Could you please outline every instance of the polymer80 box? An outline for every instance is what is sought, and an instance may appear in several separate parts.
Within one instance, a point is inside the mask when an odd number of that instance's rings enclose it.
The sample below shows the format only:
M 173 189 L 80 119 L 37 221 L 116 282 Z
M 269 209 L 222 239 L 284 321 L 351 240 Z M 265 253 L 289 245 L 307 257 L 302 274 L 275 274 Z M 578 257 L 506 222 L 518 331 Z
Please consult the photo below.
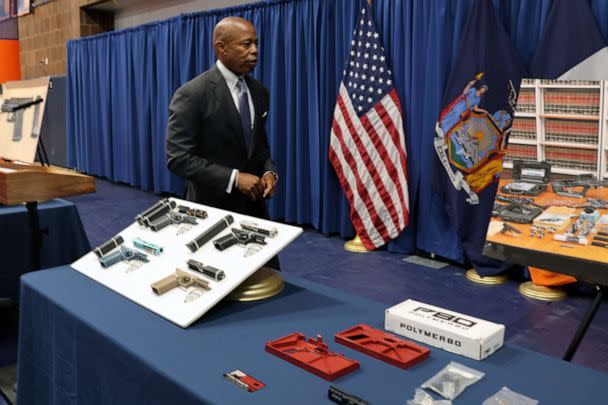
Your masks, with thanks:
M 409 299 L 388 309 L 385 313 L 385 329 L 409 338 L 461 355 L 478 360 L 484 359 L 493 353 L 503 345 L 505 327 L 501 324 L 494 323 L 442 308 Z

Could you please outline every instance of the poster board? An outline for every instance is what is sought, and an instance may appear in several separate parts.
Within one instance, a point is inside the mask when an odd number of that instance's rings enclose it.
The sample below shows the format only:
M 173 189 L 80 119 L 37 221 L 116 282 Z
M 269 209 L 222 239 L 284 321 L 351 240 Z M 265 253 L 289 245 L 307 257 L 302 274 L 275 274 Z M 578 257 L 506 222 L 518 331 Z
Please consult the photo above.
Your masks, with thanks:
M 0 99 L 0 105 L 5 105 L 6 102 L 13 99 L 29 99 L 34 100 L 38 97 L 42 97 L 42 102 L 38 104 L 23 109 L 23 115 L 21 119 L 21 129 L 19 139 L 15 141 L 15 129 L 16 121 L 12 119 L 13 113 L 5 112 L 0 113 L 0 158 L 2 158 L 30 163 L 34 162 L 38 145 L 49 85 L 50 77 L 45 77 L 27 80 L 6 82 L 2 85 L 3 87 L 2 95 Z
M 527 79 L 522 82 L 507 152 L 514 161 L 506 166 L 512 170 L 512 179 L 501 179 L 489 224 L 483 253 L 487 256 L 519 264 L 539 267 L 555 272 L 573 276 L 579 279 L 604 285 L 608 284 L 608 173 L 605 159 L 608 148 L 608 113 L 607 82 L 598 80 L 563 80 Z
M 136 269 L 126 262 L 120 262 L 107 268 L 102 267 L 95 253 L 90 252 L 72 264 L 72 268 L 151 311 L 184 328 L 188 326 L 202 316 L 270 259 L 277 254 L 303 232 L 301 228 L 243 215 L 178 199 L 170 198 L 178 205 L 205 210 L 208 215 L 206 219 L 198 219 L 198 224 L 180 235 L 176 235 L 181 227 L 174 225 L 169 225 L 157 232 L 134 222 L 118 234 L 124 239 L 123 245 L 133 249 L 133 240 L 138 237 L 148 242 L 163 247 L 163 251 L 158 257 L 148 253 L 149 262 Z M 230 228 L 234 227 L 238 228 L 241 220 L 249 220 L 265 227 L 277 229 L 277 234 L 274 238 L 266 237 L 266 244 L 254 255 L 244 257 L 246 249 L 236 244 L 222 251 L 216 249 L 211 240 L 194 253 L 185 245 L 226 216 L 231 214 L 235 221 L 212 239 L 214 240 L 230 233 Z M 208 281 L 211 291 L 198 291 L 200 297 L 196 296 L 194 287 L 187 290 L 175 288 L 161 295 L 156 295 L 151 288 L 152 284 L 174 273 L 177 268 Z M 226 277 L 219 282 L 188 269 L 187 262 L 190 258 L 224 271 Z

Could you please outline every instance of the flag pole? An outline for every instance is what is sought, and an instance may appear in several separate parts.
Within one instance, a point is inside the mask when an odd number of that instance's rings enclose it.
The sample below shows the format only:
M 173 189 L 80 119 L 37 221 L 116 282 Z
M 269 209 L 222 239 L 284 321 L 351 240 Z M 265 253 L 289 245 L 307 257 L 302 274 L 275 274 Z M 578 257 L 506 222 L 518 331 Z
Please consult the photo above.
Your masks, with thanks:
M 356 235 L 355 238 L 344 243 L 344 249 L 348 251 L 358 253 L 362 253 L 369 252 L 369 251 L 363 244 L 361 240 L 359 235 Z M 368 5 L 371 7 L 372 3 L 372 0 L 367 0 Z

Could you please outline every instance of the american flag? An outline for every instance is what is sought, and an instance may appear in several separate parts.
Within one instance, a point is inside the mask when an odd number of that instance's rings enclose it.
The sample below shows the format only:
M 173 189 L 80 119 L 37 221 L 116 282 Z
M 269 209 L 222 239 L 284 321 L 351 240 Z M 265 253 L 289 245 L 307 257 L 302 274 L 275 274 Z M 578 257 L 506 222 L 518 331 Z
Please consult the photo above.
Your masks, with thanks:
M 392 76 L 381 41 L 366 5 L 362 10 L 353 34 L 349 56 L 337 99 L 331 131 L 329 157 L 350 203 L 350 218 L 365 247 L 371 250 L 381 246 L 398 236 L 409 222 L 409 202 L 407 182 L 406 154 L 400 102 L 392 81 Z

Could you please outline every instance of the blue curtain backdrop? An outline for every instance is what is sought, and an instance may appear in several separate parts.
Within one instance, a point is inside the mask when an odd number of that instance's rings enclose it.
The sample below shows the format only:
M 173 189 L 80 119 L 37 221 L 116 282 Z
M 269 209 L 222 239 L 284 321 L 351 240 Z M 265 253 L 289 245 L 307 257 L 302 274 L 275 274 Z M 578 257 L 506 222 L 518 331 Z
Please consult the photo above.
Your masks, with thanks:
M 260 38 L 260 63 L 253 74 L 270 89 L 271 105 L 267 127 L 271 149 L 281 178 L 276 196 L 269 204 L 271 216 L 291 223 L 310 224 L 322 232 L 351 237 L 355 235 L 348 215 L 349 207 L 328 159 L 329 133 L 337 92 L 357 15 L 365 0 L 286 0 L 261 2 L 255 4 L 180 16 L 161 22 L 68 42 L 67 99 L 68 164 L 88 173 L 157 192 L 183 193 L 183 181 L 167 172 L 164 155 L 164 142 L 169 103 L 174 92 L 179 86 L 209 68 L 215 61 L 211 42 L 213 26 L 228 14 L 241 16 L 253 22 Z M 403 106 L 408 159 L 410 203 L 410 226 L 389 247 L 390 251 L 408 252 L 417 248 L 463 262 L 463 253 L 444 213 L 442 203 L 432 190 L 430 160 L 435 158 L 432 142 L 443 89 L 452 66 L 465 21 L 474 0 L 373 0 L 372 8 L 393 68 L 395 84 Z M 497 12 L 523 61 L 529 63 L 536 49 L 552 0 L 493 0 Z M 604 38 L 608 38 L 608 0 L 589 0 Z

